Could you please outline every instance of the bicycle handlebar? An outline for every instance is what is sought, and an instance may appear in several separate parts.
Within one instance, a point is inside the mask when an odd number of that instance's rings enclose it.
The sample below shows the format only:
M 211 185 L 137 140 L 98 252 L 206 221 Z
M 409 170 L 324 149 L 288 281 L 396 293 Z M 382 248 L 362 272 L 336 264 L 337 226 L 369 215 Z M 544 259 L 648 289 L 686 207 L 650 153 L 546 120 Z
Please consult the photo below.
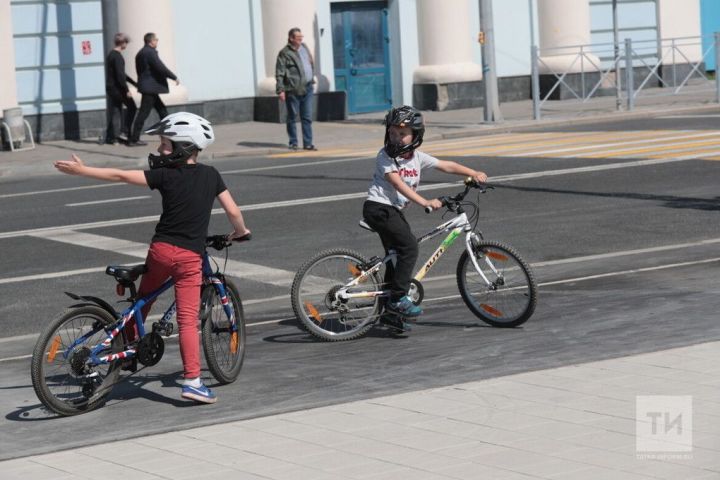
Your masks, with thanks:
M 206 247 L 211 247 L 219 251 L 230 246 L 233 242 L 238 242 L 249 241 L 252 237 L 252 233 L 245 234 L 246 235 L 232 239 L 228 239 L 228 235 L 215 235 L 206 237 Z
M 467 177 L 464 182 L 465 186 L 465 190 L 452 197 L 446 196 L 436 198 L 441 201 L 443 207 L 450 209 L 463 200 L 470 190 L 472 188 L 476 188 L 480 190 L 480 193 L 485 193 L 489 189 L 494 189 L 493 186 L 475 181 L 471 177 Z M 431 213 L 434 209 L 429 206 L 423 208 L 427 214 Z

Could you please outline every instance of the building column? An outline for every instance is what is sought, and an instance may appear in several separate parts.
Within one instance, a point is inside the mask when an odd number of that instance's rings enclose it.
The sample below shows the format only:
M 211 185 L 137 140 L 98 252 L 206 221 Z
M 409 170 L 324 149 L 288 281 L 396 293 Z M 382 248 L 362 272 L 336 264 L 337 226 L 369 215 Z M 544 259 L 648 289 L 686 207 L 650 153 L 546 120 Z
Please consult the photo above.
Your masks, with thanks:
M 578 73 L 584 68 L 585 73 L 599 70 L 588 59 L 599 66 L 600 62 L 596 55 L 587 54 L 589 58 L 582 60 L 577 56 L 580 51 L 579 45 L 590 45 L 590 6 L 588 0 L 537 0 L 539 36 L 539 55 L 542 62 L 539 66 L 539 74 L 549 74 L 556 73 L 560 75 L 565 72 Z
M 265 77 L 258 83 L 258 96 L 274 96 L 276 91 L 275 68 L 277 54 L 287 43 L 289 30 L 295 27 L 300 28 L 304 36 L 304 42 L 312 53 L 315 63 L 315 75 L 319 76 L 317 57 L 315 47 L 316 43 L 315 32 L 315 20 L 317 8 L 316 0 L 262 0 L 262 26 L 263 36 Z
M 482 78 L 482 66 L 472 61 L 473 55 L 472 48 L 477 36 L 471 32 L 469 0 L 417 0 L 417 19 L 419 58 L 420 65 L 413 72 L 413 102 L 416 107 L 423 109 L 443 110 L 449 108 L 456 108 L 478 106 L 479 95 L 465 91 L 461 88 L 452 88 L 448 89 L 448 85 L 471 82 L 478 84 Z
M 170 93 L 161 95 L 164 103 L 171 105 L 188 103 L 188 90 L 183 83 L 183 78 L 176 68 L 174 18 L 170 0 L 123 0 L 118 2 L 118 27 L 120 31 L 130 36 L 131 41 L 123 54 L 125 61 L 126 74 L 137 81 L 137 73 L 135 67 L 135 57 L 137 53 L 144 45 L 143 38 L 146 33 L 151 32 L 155 33 L 159 39 L 158 50 L 160 58 L 165 65 L 178 76 L 181 85 L 175 85 L 174 81 L 168 80 Z M 139 104 L 140 95 L 131 85 L 130 87 L 136 102 Z
M 4 109 L 13 108 L 18 106 L 17 97 L 17 87 L 15 65 L 15 53 L 12 24 L 12 20 L 10 0 L 0 0 L 0 85 L 3 85 L 0 89 L 0 117 Z
M 658 26 L 659 38 L 663 39 L 663 53 L 668 52 L 672 47 L 671 38 L 698 37 L 702 36 L 700 13 L 700 4 L 698 0 L 658 0 Z M 703 56 L 702 39 L 688 39 L 676 42 L 681 46 L 676 46 L 675 59 L 677 64 L 684 64 L 701 62 Z M 672 65 L 672 53 L 668 53 L 665 59 L 665 63 Z

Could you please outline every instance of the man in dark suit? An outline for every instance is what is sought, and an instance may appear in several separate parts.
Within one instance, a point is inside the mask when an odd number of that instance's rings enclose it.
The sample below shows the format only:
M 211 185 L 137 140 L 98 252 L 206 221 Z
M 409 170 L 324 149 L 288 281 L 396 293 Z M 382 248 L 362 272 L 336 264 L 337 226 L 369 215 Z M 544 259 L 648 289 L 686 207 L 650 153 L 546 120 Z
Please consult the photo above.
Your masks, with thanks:
M 157 51 L 158 37 L 153 33 L 147 33 L 144 37 L 145 46 L 137 53 L 135 61 L 138 80 L 138 89 L 142 96 L 140 108 L 134 123 L 133 131 L 129 139 L 128 146 L 147 145 L 139 139 L 143 129 L 144 123 L 153 107 L 161 119 L 168 115 L 167 110 L 159 95 L 169 92 L 167 78 L 173 79 L 178 86 L 180 82 L 175 74 L 167 68 L 160 59 Z
M 105 140 L 105 144 L 115 144 L 121 131 L 126 135 L 130 135 L 133 120 L 137 109 L 129 90 L 127 83 L 137 86 L 136 82 L 125 74 L 125 62 L 121 52 L 125 50 L 130 40 L 125 33 L 117 33 L 114 38 L 114 47 L 106 57 L 105 67 L 106 97 L 107 101 L 106 110 L 106 120 L 107 126 Z M 128 108 L 123 119 L 123 104 Z M 119 117 L 120 122 L 116 121 Z

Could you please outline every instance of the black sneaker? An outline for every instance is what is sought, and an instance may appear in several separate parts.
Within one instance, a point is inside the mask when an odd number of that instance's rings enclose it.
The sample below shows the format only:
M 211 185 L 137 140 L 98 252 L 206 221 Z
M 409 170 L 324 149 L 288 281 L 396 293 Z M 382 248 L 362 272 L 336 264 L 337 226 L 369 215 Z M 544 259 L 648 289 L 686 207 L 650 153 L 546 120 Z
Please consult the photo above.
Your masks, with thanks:
M 403 320 L 395 314 L 386 313 L 381 316 L 379 320 L 381 324 L 385 326 L 394 333 L 398 334 L 402 334 L 407 332 L 412 329 L 411 325 Z
M 309 151 L 316 151 L 318 150 L 316 146 L 312 145 L 308 145 L 310 146 L 304 146 L 303 149 Z
M 128 359 L 124 359 L 121 364 L 121 370 L 124 371 L 128 371 L 133 373 L 137 371 L 138 367 L 138 362 L 136 357 L 133 357 Z
M 289 147 L 290 150 L 297 151 L 298 149 L 298 145 L 294 144 L 290 144 Z

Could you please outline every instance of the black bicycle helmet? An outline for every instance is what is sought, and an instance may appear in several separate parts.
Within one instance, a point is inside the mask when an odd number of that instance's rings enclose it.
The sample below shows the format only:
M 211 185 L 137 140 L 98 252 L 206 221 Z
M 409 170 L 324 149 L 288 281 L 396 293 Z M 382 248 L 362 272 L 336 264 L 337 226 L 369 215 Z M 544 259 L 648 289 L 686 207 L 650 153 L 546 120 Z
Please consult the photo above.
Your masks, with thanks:
M 424 121 L 421 112 L 410 106 L 403 106 L 401 107 L 393 108 L 389 110 L 385 117 L 384 123 L 386 127 L 384 146 L 386 152 L 390 157 L 395 158 L 405 153 L 413 151 L 422 144 L 425 127 Z M 390 126 L 406 127 L 410 127 L 413 133 L 413 139 L 411 143 L 407 145 L 403 145 L 398 143 L 393 143 L 390 141 L 389 130 Z

